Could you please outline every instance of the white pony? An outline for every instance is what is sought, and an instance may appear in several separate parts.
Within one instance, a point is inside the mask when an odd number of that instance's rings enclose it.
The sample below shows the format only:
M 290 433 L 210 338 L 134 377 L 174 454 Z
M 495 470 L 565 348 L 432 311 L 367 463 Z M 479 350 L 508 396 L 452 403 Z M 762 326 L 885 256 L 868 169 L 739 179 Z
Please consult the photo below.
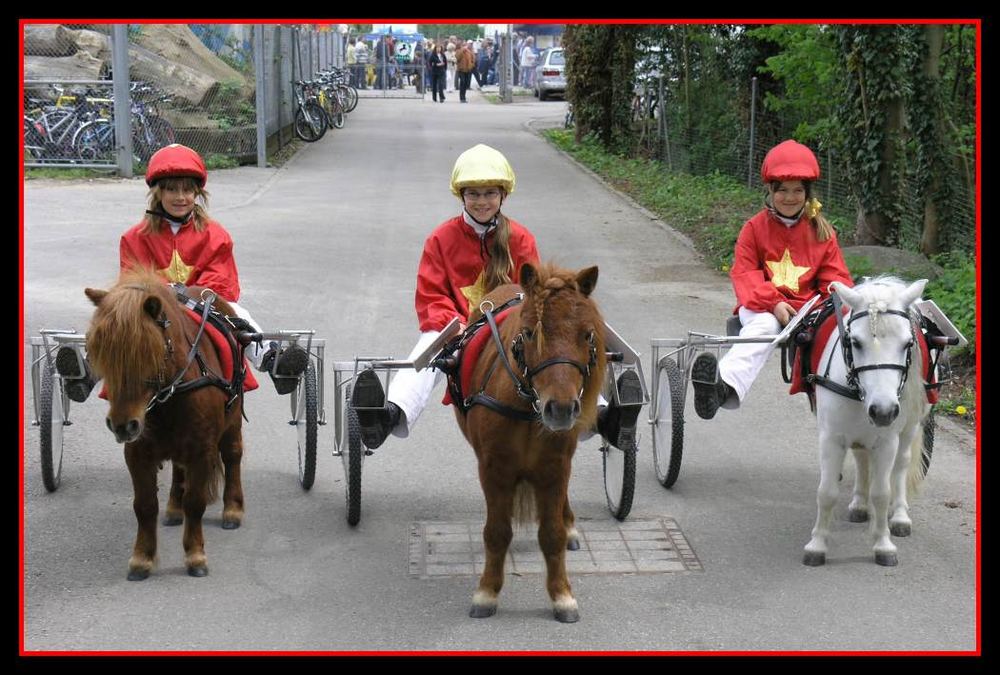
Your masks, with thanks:
M 889 567 L 897 564 L 897 548 L 888 535 L 909 536 L 911 525 L 907 497 L 913 495 L 924 476 L 922 423 L 930 409 L 925 392 L 921 349 L 916 338 L 920 330 L 919 316 L 911 307 L 919 298 L 928 280 L 920 280 L 908 285 L 893 277 L 879 277 L 850 289 L 839 281 L 830 284 L 831 293 L 852 310 L 825 344 L 819 364 L 816 393 L 821 473 L 817 496 L 818 514 L 811 539 L 805 547 L 804 565 L 824 565 L 832 510 L 837 498 L 840 474 L 848 447 L 853 451 L 856 464 L 856 479 L 853 497 L 848 508 L 851 522 L 869 521 L 869 507 L 873 511 L 869 528 L 874 541 L 875 562 Z

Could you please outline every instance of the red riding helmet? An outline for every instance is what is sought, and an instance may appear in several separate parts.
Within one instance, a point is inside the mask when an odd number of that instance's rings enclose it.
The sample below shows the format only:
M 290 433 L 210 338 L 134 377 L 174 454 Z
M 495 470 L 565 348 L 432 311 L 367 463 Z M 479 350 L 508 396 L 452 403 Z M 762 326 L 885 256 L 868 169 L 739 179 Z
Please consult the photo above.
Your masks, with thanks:
M 203 160 L 197 152 L 186 146 L 178 144 L 171 144 L 162 148 L 152 155 L 148 163 L 146 174 L 146 184 L 152 186 L 160 179 L 170 177 L 192 177 L 203 188 L 207 180 L 207 171 Z
M 765 182 L 792 180 L 814 181 L 820 178 L 820 168 L 816 157 L 809 148 L 793 140 L 786 140 L 770 150 L 764 159 L 761 168 L 761 178 Z

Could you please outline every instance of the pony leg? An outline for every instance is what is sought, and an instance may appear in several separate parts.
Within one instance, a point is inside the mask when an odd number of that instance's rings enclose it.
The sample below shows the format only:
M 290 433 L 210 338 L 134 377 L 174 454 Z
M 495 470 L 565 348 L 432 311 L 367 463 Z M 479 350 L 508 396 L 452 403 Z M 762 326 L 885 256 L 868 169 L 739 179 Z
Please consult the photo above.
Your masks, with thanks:
M 870 526 L 870 532 L 874 543 L 873 547 L 876 563 L 885 566 L 894 566 L 898 563 L 896 546 L 891 541 L 888 523 L 888 508 L 891 495 L 890 475 L 895 458 L 898 436 L 878 445 L 872 450 L 873 472 L 870 496 L 873 511 Z
M 866 522 L 868 518 L 868 498 L 870 483 L 870 460 L 868 451 L 862 448 L 852 448 L 856 467 L 856 475 L 854 491 L 848 512 L 850 522 Z
M 567 498 L 564 505 L 563 514 L 563 520 L 567 536 L 567 542 L 566 546 L 567 550 L 580 550 L 579 532 L 575 526 L 575 517 Z
M 891 472 L 892 497 L 889 509 L 889 526 L 890 532 L 893 536 L 902 537 L 909 536 L 911 532 L 912 522 L 908 514 L 907 478 L 911 461 L 912 450 L 911 445 L 920 427 L 915 425 L 910 434 L 905 432 L 899 436 L 899 445 Z
M 125 460 L 131 476 L 134 491 L 133 508 L 137 522 L 137 532 L 132 554 L 128 563 L 128 580 L 133 581 L 146 579 L 155 565 L 157 546 L 157 524 L 158 504 L 156 475 L 158 466 L 146 458 L 143 452 L 132 444 L 125 444 Z
M 185 562 L 189 576 L 202 577 L 208 574 L 207 560 L 204 550 L 204 542 L 202 524 L 203 515 L 206 508 L 207 496 L 209 488 L 208 482 L 216 477 L 210 467 L 200 462 L 193 462 L 186 467 L 186 475 L 188 484 L 183 497 L 184 523 L 183 544 L 185 552 Z
M 567 530 L 563 519 L 568 501 L 567 497 L 569 466 L 559 483 L 542 486 L 535 486 L 536 503 L 539 521 L 538 540 L 546 562 L 547 574 L 547 590 L 552 601 L 555 618 L 560 622 L 571 623 L 579 620 L 578 604 L 572 593 L 566 570 L 565 552 L 567 547 Z
M 184 491 L 185 477 L 184 468 L 172 461 L 172 477 L 168 503 L 166 507 L 163 523 L 166 526 L 174 526 L 182 524 L 183 520 L 183 510 L 182 503 Z
M 483 534 L 486 560 L 483 573 L 473 597 L 473 603 L 469 613 L 471 618 L 485 618 L 495 614 L 498 602 L 498 595 L 503 585 L 505 559 L 513 534 L 511 523 L 515 489 L 513 481 L 502 481 L 485 476 L 481 469 L 480 476 L 487 504 L 487 516 Z
M 847 449 L 841 444 L 828 436 L 820 436 L 820 457 L 821 473 L 819 486 L 817 492 L 817 520 L 812 532 L 812 538 L 805 547 L 804 564 L 811 566 L 825 565 L 828 536 L 833 507 L 837 499 L 839 488 L 839 475 Z
M 241 480 L 241 461 L 243 452 L 241 428 L 236 428 L 224 436 L 220 444 L 222 458 L 225 471 L 225 480 L 223 496 L 223 513 L 222 528 L 227 529 L 235 529 L 240 527 L 244 514 L 244 498 Z

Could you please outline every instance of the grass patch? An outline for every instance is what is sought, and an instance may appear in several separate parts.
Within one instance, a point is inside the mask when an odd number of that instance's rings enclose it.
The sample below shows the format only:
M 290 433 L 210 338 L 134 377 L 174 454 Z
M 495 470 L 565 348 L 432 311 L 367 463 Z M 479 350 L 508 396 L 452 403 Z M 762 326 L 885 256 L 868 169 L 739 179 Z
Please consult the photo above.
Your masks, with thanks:
M 74 180 L 84 179 L 113 177 L 117 175 L 117 169 L 62 168 L 52 167 L 40 167 L 36 168 L 25 168 L 25 180 L 41 179 Z

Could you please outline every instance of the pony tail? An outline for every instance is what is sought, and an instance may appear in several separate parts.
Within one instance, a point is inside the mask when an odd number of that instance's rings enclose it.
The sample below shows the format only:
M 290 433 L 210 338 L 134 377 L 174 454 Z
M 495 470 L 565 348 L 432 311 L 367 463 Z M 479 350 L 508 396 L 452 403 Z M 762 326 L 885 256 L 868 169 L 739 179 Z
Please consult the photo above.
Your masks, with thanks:
M 828 241 L 833 235 L 834 231 L 832 225 L 820 214 L 818 214 L 811 219 L 815 228 L 818 241 Z
M 509 220 L 501 213 L 497 213 L 497 224 L 493 241 L 490 247 L 490 258 L 485 271 L 485 278 L 487 285 L 487 291 L 494 290 L 497 286 L 512 283 L 510 274 L 513 268 L 513 260 L 509 249 L 510 229 Z

